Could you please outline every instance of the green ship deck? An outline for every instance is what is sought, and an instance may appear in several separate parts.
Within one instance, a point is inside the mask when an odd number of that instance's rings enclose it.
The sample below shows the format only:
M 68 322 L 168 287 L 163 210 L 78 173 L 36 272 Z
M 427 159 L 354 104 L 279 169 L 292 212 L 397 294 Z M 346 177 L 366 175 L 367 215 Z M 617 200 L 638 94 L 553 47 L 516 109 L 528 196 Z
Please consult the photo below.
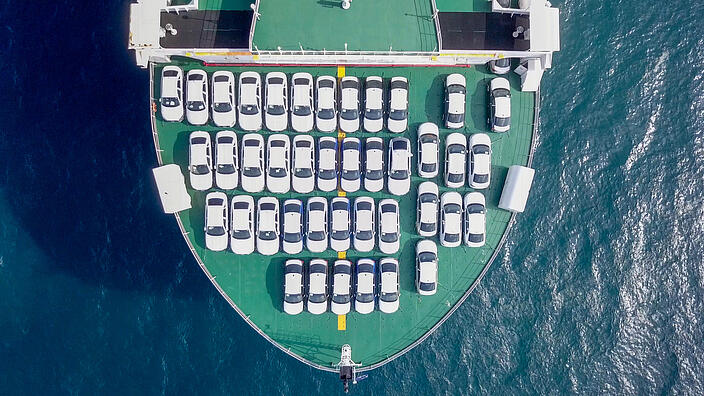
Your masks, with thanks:
M 289 257 L 283 253 L 272 256 L 253 255 L 239 256 L 230 251 L 212 252 L 205 249 L 203 230 L 204 192 L 190 190 L 193 208 L 176 215 L 185 237 L 201 266 L 226 299 L 250 325 L 288 354 L 317 368 L 331 371 L 340 358 L 340 349 L 343 344 L 351 344 L 354 361 L 362 364 L 361 370 L 375 368 L 404 353 L 424 339 L 453 312 L 477 284 L 498 252 L 512 221 L 512 215 L 497 206 L 509 165 L 530 165 L 539 95 L 520 91 L 518 77 L 512 73 L 508 76 L 512 85 L 512 128 L 507 134 L 490 133 L 486 126 L 486 85 L 491 77 L 485 66 L 466 68 L 422 67 L 350 67 L 339 69 L 335 67 L 203 67 L 199 62 L 180 60 L 174 62 L 186 71 L 195 68 L 204 68 L 208 73 L 224 69 L 239 73 L 248 69 L 263 73 L 282 70 L 288 74 L 304 70 L 315 76 L 343 73 L 361 78 L 371 75 L 379 75 L 387 79 L 393 76 L 406 76 L 409 80 L 409 130 L 402 135 L 410 139 L 416 154 L 416 130 L 420 123 L 429 121 L 441 126 L 441 143 L 451 131 L 442 128 L 444 78 L 451 73 L 463 73 L 467 80 L 467 118 L 464 134 L 487 132 L 491 138 L 493 146 L 491 187 L 484 191 L 487 203 L 487 244 L 481 248 L 444 248 L 438 244 L 439 260 L 439 286 L 436 295 L 420 297 L 415 290 L 415 243 L 421 239 L 415 232 L 416 190 L 419 183 L 425 180 L 414 175 L 410 194 L 398 198 L 387 193 L 370 193 L 363 191 L 346 195 L 351 198 L 358 196 L 370 196 L 377 199 L 392 197 L 400 202 L 402 235 L 400 251 L 394 255 L 400 261 L 400 308 L 396 313 L 386 314 L 376 311 L 365 316 L 352 311 L 346 318 L 346 330 L 338 330 L 338 317 L 330 312 L 316 316 L 305 311 L 297 316 L 286 315 L 282 309 L 283 262 Z M 186 175 L 188 160 L 188 134 L 196 129 L 214 132 L 222 129 L 211 125 L 197 127 L 182 123 L 163 122 L 156 110 L 160 89 L 158 80 L 163 64 L 151 64 L 152 125 L 159 164 L 177 163 Z M 330 249 L 318 255 L 305 250 L 297 256 L 307 262 L 313 258 L 325 258 L 331 264 L 339 255 Z M 307 198 L 298 193 L 278 194 L 250 194 L 239 189 L 226 192 L 229 198 L 237 194 L 260 196 L 272 195 L 281 198 Z M 345 256 L 352 261 L 362 257 L 380 258 L 386 256 L 377 250 L 364 254 L 350 250 Z M 351 135 L 358 137 L 381 136 L 387 141 L 398 134 L 357 132 Z M 316 191 L 311 195 L 332 197 L 338 194 Z M 440 176 L 436 181 L 442 194 L 446 190 Z M 311 132 L 314 137 L 337 135 Z M 456 190 L 463 194 L 472 189 L 465 187 Z M 244 131 L 230 127 L 241 137 Z M 442 176 L 443 143 L 440 156 Z M 412 172 L 416 175 L 415 159 Z M 272 134 L 262 130 L 264 136 Z

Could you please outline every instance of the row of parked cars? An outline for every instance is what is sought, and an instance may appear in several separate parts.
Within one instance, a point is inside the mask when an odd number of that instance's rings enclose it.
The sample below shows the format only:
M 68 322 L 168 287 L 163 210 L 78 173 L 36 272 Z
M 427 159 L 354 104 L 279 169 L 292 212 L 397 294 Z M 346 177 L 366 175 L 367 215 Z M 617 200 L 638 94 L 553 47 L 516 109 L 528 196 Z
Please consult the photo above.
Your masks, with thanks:
M 496 77 L 491 80 L 487 87 L 488 101 L 489 111 L 488 124 L 492 131 L 497 132 L 506 132 L 510 129 L 511 119 L 511 103 L 510 84 L 507 78 L 501 77 Z M 466 78 L 461 74 L 451 74 L 446 78 L 445 85 L 445 110 L 444 115 L 445 127 L 451 129 L 459 129 L 464 128 L 466 108 Z
M 205 125 L 211 113 L 214 125 L 222 127 L 233 127 L 239 119 L 239 127 L 246 131 L 260 131 L 263 124 L 269 131 L 285 131 L 290 126 L 295 132 L 309 132 L 315 127 L 322 132 L 334 132 L 338 127 L 345 132 L 356 132 L 362 127 L 369 132 L 379 132 L 386 126 L 390 132 L 404 132 L 408 127 L 408 80 L 404 77 L 392 77 L 388 86 L 380 76 L 370 76 L 365 79 L 363 92 L 360 80 L 353 76 L 342 77 L 338 86 L 338 80 L 331 76 L 320 76 L 314 79 L 310 73 L 300 72 L 292 75 L 290 82 L 287 75 L 281 72 L 266 73 L 263 84 L 259 73 L 250 71 L 241 73 L 236 84 L 234 74 L 229 71 L 216 71 L 211 75 L 210 91 L 208 84 L 208 75 L 204 70 L 194 69 L 187 72 L 185 86 L 185 117 L 191 125 Z M 167 66 L 162 69 L 160 107 L 162 117 L 165 121 L 180 122 L 184 117 L 184 97 L 183 70 L 176 66 Z
M 273 134 L 265 141 L 261 134 L 253 133 L 243 135 L 241 146 L 234 131 L 219 131 L 215 137 L 215 149 L 213 150 L 209 132 L 193 131 L 189 138 L 189 178 L 192 189 L 207 190 L 213 186 L 213 178 L 218 188 L 228 190 L 241 186 L 245 192 L 262 192 L 265 188 L 272 193 L 287 193 L 292 189 L 299 193 L 310 193 L 316 188 L 322 191 L 332 191 L 338 188 L 338 178 L 340 188 L 347 192 L 355 192 L 363 188 L 371 192 L 382 191 L 385 183 L 390 194 L 403 195 L 409 192 L 411 183 L 411 145 L 407 138 L 399 137 L 391 139 L 385 154 L 383 138 L 372 137 L 362 140 L 352 137 L 343 138 L 338 157 L 338 139 L 331 137 L 320 137 L 315 148 L 315 139 L 309 135 L 296 135 L 292 141 L 286 134 Z
M 289 254 L 298 254 L 304 249 L 317 253 L 330 249 L 340 252 L 353 248 L 360 252 L 370 252 L 377 246 L 383 254 L 393 254 L 399 252 L 401 235 L 399 203 L 392 199 L 383 199 L 376 203 L 371 197 L 357 197 L 351 202 L 347 197 L 336 197 L 329 200 L 322 197 L 310 197 L 305 204 L 300 199 L 286 199 L 281 206 L 275 197 L 261 197 L 255 202 L 253 197 L 243 195 L 233 196 L 228 205 L 228 197 L 222 192 L 210 192 L 206 197 L 204 230 L 206 247 L 214 251 L 223 251 L 229 247 L 236 254 L 250 254 L 256 251 L 264 255 L 273 255 L 282 250 Z

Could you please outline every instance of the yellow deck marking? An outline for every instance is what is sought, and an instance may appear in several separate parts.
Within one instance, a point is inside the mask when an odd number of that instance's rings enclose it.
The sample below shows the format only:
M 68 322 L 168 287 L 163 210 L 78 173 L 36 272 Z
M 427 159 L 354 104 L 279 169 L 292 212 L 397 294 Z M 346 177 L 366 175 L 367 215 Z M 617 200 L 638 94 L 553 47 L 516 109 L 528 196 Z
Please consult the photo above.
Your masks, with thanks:
M 345 77 L 345 66 L 338 66 L 337 69 L 337 77 L 340 78 Z
M 338 259 L 346 259 L 346 251 L 340 251 L 342 252 L 338 252 Z
M 338 330 L 341 331 L 345 331 L 346 329 L 346 315 L 338 315 Z
M 346 196 L 346 192 L 340 189 L 338 189 L 338 197 L 344 197 Z

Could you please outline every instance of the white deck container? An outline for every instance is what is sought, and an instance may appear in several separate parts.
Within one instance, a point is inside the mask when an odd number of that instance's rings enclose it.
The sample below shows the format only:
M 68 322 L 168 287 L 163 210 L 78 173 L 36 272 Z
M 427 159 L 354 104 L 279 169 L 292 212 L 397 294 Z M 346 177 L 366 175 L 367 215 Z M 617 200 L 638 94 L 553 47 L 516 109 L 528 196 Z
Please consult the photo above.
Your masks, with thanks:
M 532 184 L 535 172 L 534 169 L 517 165 L 513 165 L 509 169 L 500 199 L 498 207 L 516 213 L 520 213 L 524 211 Z
M 191 198 L 186 189 L 185 179 L 178 164 L 167 164 L 153 169 L 153 174 L 159 194 L 164 212 L 168 214 L 172 214 L 184 210 L 191 208 Z

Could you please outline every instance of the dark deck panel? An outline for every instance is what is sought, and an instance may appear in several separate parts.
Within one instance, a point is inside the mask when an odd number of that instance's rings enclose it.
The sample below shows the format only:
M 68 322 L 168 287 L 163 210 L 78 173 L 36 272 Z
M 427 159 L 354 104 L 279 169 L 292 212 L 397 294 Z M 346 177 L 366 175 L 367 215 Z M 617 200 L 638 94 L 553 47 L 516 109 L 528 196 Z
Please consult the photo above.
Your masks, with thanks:
M 439 12 L 440 29 L 442 36 L 443 50 L 511 50 L 524 51 L 529 49 L 529 40 L 524 40 L 521 36 L 517 39 L 512 36 L 517 26 L 530 27 L 528 18 L 509 14 L 491 13 L 458 12 Z
M 171 13 L 161 13 L 161 27 L 169 23 L 178 31 L 176 36 L 167 33 L 166 37 L 160 38 L 160 45 L 165 48 L 223 48 L 240 49 L 249 47 L 249 33 L 253 14 L 251 10 L 244 11 L 222 10 L 201 10 L 197 11 L 191 11 L 179 14 Z

